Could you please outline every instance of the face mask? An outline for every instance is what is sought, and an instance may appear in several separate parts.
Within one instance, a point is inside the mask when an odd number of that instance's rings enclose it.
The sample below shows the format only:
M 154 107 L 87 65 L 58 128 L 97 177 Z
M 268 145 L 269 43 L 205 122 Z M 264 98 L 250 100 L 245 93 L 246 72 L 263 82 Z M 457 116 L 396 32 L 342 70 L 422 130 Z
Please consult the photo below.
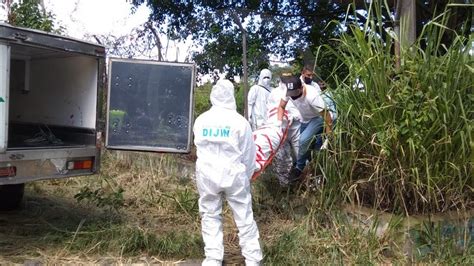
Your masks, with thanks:
M 304 77 L 304 80 L 305 84 L 309 84 L 307 85 L 311 84 L 312 80 L 312 78 Z
M 297 96 L 290 96 L 291 99 L 295 100 L 301 97 L 303 93 L 302 93 Z
M 269 78 L 263 78 L 262 83 L 262 85 L 266 87 L 270 87 L 270 84 L 271 82 Z

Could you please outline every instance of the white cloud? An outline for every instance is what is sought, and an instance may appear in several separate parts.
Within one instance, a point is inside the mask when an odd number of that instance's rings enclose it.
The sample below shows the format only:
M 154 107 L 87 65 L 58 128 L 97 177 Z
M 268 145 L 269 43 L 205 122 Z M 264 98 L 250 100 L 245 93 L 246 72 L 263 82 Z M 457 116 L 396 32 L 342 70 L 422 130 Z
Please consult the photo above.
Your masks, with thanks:
M 85 33 L 92 34 L 110 34 L 118 36 L 126 34 L 134 28 L 145 22 L 148 18 L 149 10 L 145 6 L 141 6 L 136 13 L 131 14 L 131 4 L 125 1 L 115 0 L 46 0 L 45 3 L 47 10 L 55 14 L 56 18 L 61 25 L 66 26 L 67 34 L 73 37 L 79 38 L 83 37 Z
M 140 6 L 133 15 L 131 11 L 132 6 L 129 0 L 44 0 L 46 10 L 54 15 L 56 21 L 66 29 L 66 35 L 74 38 L 81 39 L 87 34 L 123 36 L 131 32 L 133 28 L 137 27 L 146 22 L 150 13 L 149 8 L 144 5 Z M 165 60 L 183 62 L 188 55 L 193 44 L 189 38 L 185 41 L 181 42 L 167 41 L 165 36 L 161 36 L 162 43 L 166 51 Z M 0 22 L 7 20 L 6 10 L 0 6 Z
M 45 0 L 46 9 L 56 15 L 56 20 L 66 27 L 67 35 L 76 38 L 82 38 L 86 34 L 123 36 L 129 33 L 135 28 L 147 21 L 150 11 L 145 5 L 140 6 L 133 15 L 131 11 L 132 6 L 129 1 L 121 0 Z M 169 43 L 165 59 L 169 61 L 176 60 L 182 62 L 186 58 L 188 50 L 192 44 L 188 39 L 187 41 L 178 43 L 174 42 Z M 167 43 L 166 36 L 161 36 L 164 47 Z

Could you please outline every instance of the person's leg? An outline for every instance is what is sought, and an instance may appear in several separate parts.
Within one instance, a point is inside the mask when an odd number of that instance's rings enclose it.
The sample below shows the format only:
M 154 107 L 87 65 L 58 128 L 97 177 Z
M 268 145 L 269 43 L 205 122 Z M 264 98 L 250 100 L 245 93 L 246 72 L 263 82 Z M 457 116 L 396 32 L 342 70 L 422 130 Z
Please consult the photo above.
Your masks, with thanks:
M 323 117 L 315 117 L 307 123 L 301 125 L 301 132 L 299 144 L 299 152 L 296 167 L 302 172 L 305 166 L 306 166 L 306 162 L 309 158 L 311 152 L 310 147 L 311 142 L 313 141 L 316 136 L 318 132 L 320 132 L 323 126 Z
M 197 187 L 200 195 L 199 202 L 199 210 L 201 217 L 202 236 L 205 246 L 205 254 L 206 258 L 201 265 L 221 265 L 222 263 L 224 252 L 223 239 L 222 218 L 221 214 L 222 210 L 222 193 L 213 183 L 208 180 L 204 180 L 197 176 Z
M 300 121 L 295 119 L 291 125 L 290 129 L 289 130 L 287 138 L 289 143 L 290 143 L 291 149 L 291 156 L 295 166 L 299 150 L 299 144 L 301 132 L 301 125 Z
M 263 257 L 259 241 L 259 232 L 253 216 L 251 191 L 250 190 L 250 179 L 243 177 L 241 178 L 235 178 L 234 183 L 230 188 L 226 189 L 226 198 L 233 212 L 234 219 L 239 232 L 238 234 L 239 238 L 239 242 L 242 252 L 242 254 L 245 258 L 246 265 L 258 265 Z

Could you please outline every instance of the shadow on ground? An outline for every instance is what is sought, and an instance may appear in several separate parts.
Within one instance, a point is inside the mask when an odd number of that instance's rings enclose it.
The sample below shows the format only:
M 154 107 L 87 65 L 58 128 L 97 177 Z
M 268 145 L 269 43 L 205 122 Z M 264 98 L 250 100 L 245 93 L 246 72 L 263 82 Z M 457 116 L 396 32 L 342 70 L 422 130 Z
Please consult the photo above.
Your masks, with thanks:
M 36 257 L 45 251 L 58 250 L 67 246 L 71 238 L 81 225 L 87 222 L 92 221 L 96 222 L 101 221 L 109 223 L 121 223 L 118 216 L 114 218 L 110 214 L 105 214 L 103 211 L 82 207 L 72 199 L 49 195 L 42 195 L 27 193 L 21 208 L 17 210 L 5 212 L 0 212 L 0 261 L 4 260 L 19 263 L 23 263 L 32 257 Z

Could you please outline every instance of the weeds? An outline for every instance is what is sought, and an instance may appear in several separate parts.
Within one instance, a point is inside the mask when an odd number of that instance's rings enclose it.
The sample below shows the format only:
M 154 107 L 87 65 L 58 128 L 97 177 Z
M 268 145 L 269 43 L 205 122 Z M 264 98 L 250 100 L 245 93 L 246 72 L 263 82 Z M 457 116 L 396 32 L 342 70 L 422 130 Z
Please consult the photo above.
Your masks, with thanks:
M 126 170 L 117 167 L 115 154 L 106 154 L 102 170 L 107 175 L 86 177 L 57 181 L 43 181 L 27 187 L 28 196 L 24 211 L 0 217 L 0 262 L 21 263 L 32 259 L 46 263 L 128 263 L 147 262 L 158 263 L 153 258 L 164 260 L 200 260 L 203 256 L 203 248 L 197 211 L 197 190 L 191 183 L 182 184 L 180 178 L 182 171 L 167 175 L 158 174 L 180 168 L 179 157 L 151 154 L 135 158 Z M 389 221 L 389 229 L 380 234 L 380 226 L 365 224 L 361 228 L 356 220 L 348 218 L 346 211 L 338 211 L 334 203 L 330 204 L 321 199 L 324 190 L 310 191 L 298 188 L 292 191 L 282 189 L 271 174 L 266 174 L 253 184 L 254 214 L 258 224 L 265 255 L 264 263 L 270 265 L 294 265 L 408 263 L 403 248 L 403 241 L 400 237 L 400 220 Z M 86 187 L 92 192 L 101 187 L 111 197 L 115 188 L 124 187 L 123 202 L 119 212 L 110 212 L 109 204 L 99 208 L 94 200 L 86 208 L 70 199 Z M 232 222 L 232 215 L 227 205 L 223 212 L 226 257 L 228 261 L 242 263 L 235 226 Z M 468 248 L 461 252 L 440 252 L 448 246 L 438 246 L 427 256 L 414 258 L 423 262 L 450 263 L 472 262 L 472 244 L 465 244 Z M 448 243 L 448 241 L 433 239 L 430 245 Z M 412 247 L 421 250 L 426 240 Z M 432 236 L 430 230 L 426 236 Z M 58 190 L 58 186 L 65 189 Z
M 119 187 L 117 191 L 114 191 L 110 193 L 106 192 L 103 188 L 99 188 L 93 191 L 88 187 L 83 187 L 79 193 L 74 196 L 78 202 L 85 201 L 96 204 L 97 207 L 106 207 L 111 208 L 117 211 L 124 205 L 124 201 L 123 194 L 124 191 L 122 187 Z
M 399 69 L 394 64 L 393 46 L 396 40 L 390 29 L 380 29 L 376 21 L 382 19 L 376 9 L 373 17 L 369 18 L 364 30 L 357 26 L 349 26 L 348 32 L 339 40 L 340 46 L 334 52 L 349 71 L 348 76 L 343 79 L 334 78 L 338 84 L 334 94 L 339 113 L 335 140 L 330 151 L 318 163 L 329 179 L 322 193 L 330 200 L 342 199 L 393 212 L 406 214 L 435 212 L 472 207 L 472 187 L 474 183 L 472 172 L 471 152 L 473 113 L 468 107 L 473 105 L 472 91 L 474 80 L 472 69 L 473 58 L 464 45 L 473 41 L 462 36 L 455 36 L 449 46 L 441 43 L 447 29 L 443 26 L 448 16 L 441 16 L 426 25 L 416 43 L 409 49 L 402 51 L 402 63 Z M 363 84 L 363 89 L 356 88 L 355 83 Z M 383 33 L 387 38 L 379 38 Z
M 180 212 L 182 212 L 188 216 L 196 218 L 198 214 L 198 202 L 199 196 L 196 192 L 189 189 L 190 188 L 185 188 L 184 190 L 180 190 L 176 191 L 172 195 L 162 194 L 167 198 L 171 199 L 175 206 L 175 211 Z

